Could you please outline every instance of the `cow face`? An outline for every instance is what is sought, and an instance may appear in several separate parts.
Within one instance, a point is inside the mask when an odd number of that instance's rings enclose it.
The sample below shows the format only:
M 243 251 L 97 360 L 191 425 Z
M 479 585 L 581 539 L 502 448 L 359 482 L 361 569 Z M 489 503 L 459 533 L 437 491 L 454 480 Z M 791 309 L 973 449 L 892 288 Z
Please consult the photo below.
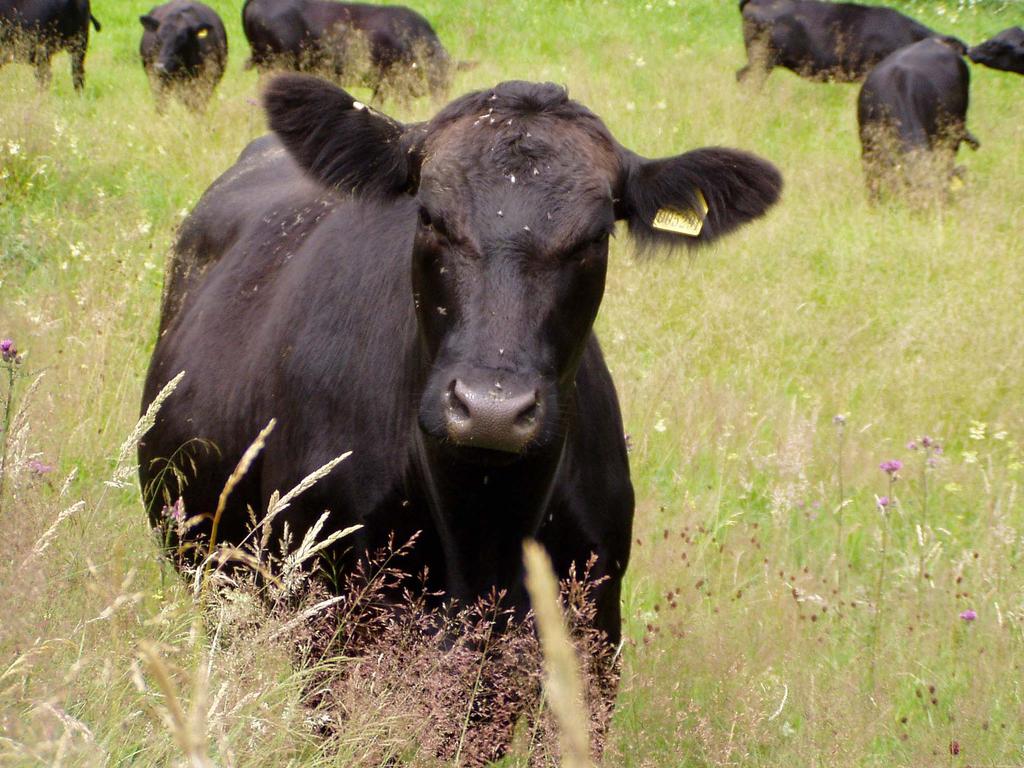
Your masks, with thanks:
M 1014 27 L 1003 31 L 994 37 L 972 48 L 968 52 L 970 59 L 974 62 L 994 69 L 1024 74 L 1024 28 Z
M 477 111 L 460 106 L 444 113 L 424 132 L 417 188 L 418 218 L 413 246 L 412 275 L 422 340 L 433 365 L 421 403 L 420 420 L 424 431 L 443 442 L 512 456 L 559 445 L 576 368 L 603 293 L 609 238 L 614 231 L 619 161 L 615 144 L 596 118 L 574 106 L 569 120 L 556 114 L 568 103 L 562 88 L 505 83 L 488 96 L 490 105 Z
M 200 73 L 204 59 L 215 47 L 214 31 L 211 25 L 202 21 L 192 12 L 186 10 L 166 15 L 161 21 L 150 15 L 141 15 L 140 20 L 146 31 L 156 36 L 156 55 L 151 67 L 162 81 L 171 81 L 185 77 L 193 77 Z
M 457 99 L 428 123 L 404 126 L 356 102 L 347 93 L 316 79 L 293 75 L 276 78 L 264 96 L 271 125 L 298 163 L 323 183 L 367 198 L 394 199 L 411 195 L 415 200 L 399 208 L 410 216 L 412 289 L 422 345 L 429 364 L 419 412 L 421 430 L 438 444 L 479 462 L 506 462 L 559 449 L 570 417 L 575 374 L 603 294 L 609 241 L 617 220 L 626 219 L 632 235 L 647 244 L 679 245 L 706 242 L 763 213 L 778 197 L 782 179 L 772 166 L 750 155 L 729 149 L 706 149 L 660 160 L 644 160 L 618 144 L 599 119 L 555 85 L 511 82 Z

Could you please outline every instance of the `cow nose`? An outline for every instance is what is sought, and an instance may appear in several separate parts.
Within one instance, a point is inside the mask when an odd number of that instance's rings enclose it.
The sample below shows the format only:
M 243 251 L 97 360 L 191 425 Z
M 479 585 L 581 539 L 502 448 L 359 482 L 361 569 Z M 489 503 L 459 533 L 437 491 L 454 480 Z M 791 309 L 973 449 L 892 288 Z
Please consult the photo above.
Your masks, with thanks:
M 542 405 L 537 389 L 516 391 L 497 382 L 491 386 L 471 385 L 457 378 L 448 387 L 445 398 L 445 416 L 448 435 L 457 445 L 517 453 L 521 453 L 540 432 Z

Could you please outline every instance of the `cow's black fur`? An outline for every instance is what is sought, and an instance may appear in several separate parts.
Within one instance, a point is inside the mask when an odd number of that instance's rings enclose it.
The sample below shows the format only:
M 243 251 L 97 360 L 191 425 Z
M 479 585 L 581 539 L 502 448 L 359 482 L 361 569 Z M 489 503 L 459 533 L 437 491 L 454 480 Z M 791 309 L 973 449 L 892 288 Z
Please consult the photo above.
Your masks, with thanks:
M 382 88 L 403 95 L 417 95 L 424 83 L 434 96 L 444 96 L 450 80 L 451 63 L 447 53 L 429 22 L 418 13 L 403 6 L 336 2 L 332 0 L 246 0 L 243 10 L 243 27 L 252 49 L 249 65 L 262 69 L 283 68 L 330 74 L 345 84 L 364 84 L 373 88 L 375 96 Z
M 752 75 L 762 81 L 775 66 L 782 66 L 810 79 L 849 82 L 862 80 L 874 65 L 898 49 L 937 34 L 917 21 L 889 8 L 848 3 L 822 2 L 818 0 L 743 0 L 740 5 L 748 64 L 737 72 L 737 79 L 743 80 Z
M 155 7 L 139 19 L 144 31 L 140 44 L 140 55 L 151 84 L 158 110 L 162 111 L 168 92 L 180 98 L 192 109 L 203 109 L 223 75 L 227 64 L 228 52 L 226 31 L 218 14 L 207 5 L 191 0 L 173 0 Z
M 1011 27 L 999 33 L 985 42 L 971 48 L 968 52 L 970 59 L 974 62 L 990 68 L 1024 75 L 1024 30 L 1020 27 Z
M 153 525 L 168 527 L 162 508 L 181 493 L 190 516 L 210 515 L 230 470 L 262 425 L 278 419 L 262 454 L 228 501 L 219 538 L 237 543 L 247 532 L 246 505 L 263 511 L 273 490 L 286 490 L 333 457 L 351 449 L 353 455 L 282 514 L 297 542 L 325 508 L 332 510 L 331 529 L 358 523 L 365 526 L 331 554 L 339 570 L 395 533 L 400 540 L 422 530 L 409 569 L 429 568 L 429 586 L 465 603 L 495 587 L 508 590 L 511 605 L 524 609 L 520 548 L 525 537 L 538 537 L 550 551 L 559 574 L 597 554 L 597 624 L 614 643 L 620 636 L 619 586 L 629 558 L 634 500 L 616 391 L 591 328 L 603 294 L 609 238 L 618 219 L 628 220 L 633 235 L 652 240 L 652 210 L 689 206 L 699 188 L 712 209 L 700 241 L 707 241 L 763 213 L 778 197 L 782 179 L 772 165 L 744 152 L 714 147 L 663 160 L 647 160 L 621 147 L 598 118 L 555 85 L 509 82 L 459 98 L 423 124 L 401 125 L 317 79 L 292 74 L 274 79 L 263 97 L 275 138 L 261 138 L 208 190 L 182 228 L 169 275 L 159 335 L 145 387 L 144 407 L 179 370 L 187 372 L 140 446 L 141 480 Z M 527 404 L 505 434 L 465 417 L 482 402 L 493 412 L 525 397 Z M 185 485 L 161 470 L 172 456 L 189 477 Z M 662 234 L 662 243 L 690 244 L 683 236 Z
M 85 76 L 84 62 L 88 46 L 90 20 L 98 32 L 101 28 L 99 21 L 91 14 L 89 0 L 0 0 L 0 66 L 9 61 L 20 61 L 34 65 L 37 79 L 41 87 L 48 87 L 50 80 L 50 59 L 59 51 L 66 50 L 71 58 L 71 73 L 75 89 L 80 91 L 84 88 Z
M 938 181 L 943 188 L 953 175 L 956 152 L 962 141 L 977 149 L 978 141 L 967 131 L 966 118 L 969 100 L 970 71 L 963 57 L 965 50 L 958 42 L 933 38 L 921 41 L 891 54 L 871 71 L 861 89 L 858 101 L 858 118 L 865 176 L 870 192 L 876 196 L 887 177 L 903 186 L 918 186 L 927 181 Z

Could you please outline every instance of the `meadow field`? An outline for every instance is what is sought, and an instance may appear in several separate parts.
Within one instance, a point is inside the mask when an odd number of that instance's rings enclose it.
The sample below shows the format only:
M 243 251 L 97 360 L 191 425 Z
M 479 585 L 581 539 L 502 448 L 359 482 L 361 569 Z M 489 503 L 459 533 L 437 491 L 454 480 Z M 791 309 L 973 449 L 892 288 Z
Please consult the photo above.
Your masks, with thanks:
M 554 80 L 601 116 L 621 143 L 650 158 L 715 144 L 745 148 L 775 162 L 786 179 L 782 201 L 767 215 L 707 250 L 638 259 L 623 228 L 612 245 L 607 290 L 596 326 L 622 402 L 637 498 L 634 556 L 625 583 L 622 679 L 603 760 L 606 766 L 1024 766 L 1024 153 L 1024 77 L 973 66 L 969 126 L 982 148 L 959 152 L 967 183 L 948 200 L 921 210 L 896 202 L 869 206 L 862 183 L 855 113 L 857 85 L 814 84 L 777 69 L 759 91 L 737 85 L 734 74 L 746 59 L 734 0 L 417 0 L 453 56 L 478 65 L 457 75 L 452 95 L 507 79 Z M 157 325 L 164 265 L 179 223 L 206 188 L 265 127 L 236 0 L 208 0 L 227 24 L 231 63 L 206 115 L 194 116 L 177 105 L 158 117 L 137 54 L 146 0 L 93 0 L 104 30 L 92 33 L 84 95 L 72 92 L 66 54 L 55 58 L 53 88 L 41 93 L 26 65 L 0 69 L 0 338 L 13 338 L 24 359 L 0 366 L 0 426 L 5 455 L 0 473 L 0 766 L 342 766 L 439 764 L 400 713 L 376 708 L 385 694 L 368 690 L 327 739 L 302 696 L 307 675 L 278 633 L 254 630 L 233 644 L 200 616 L 191 589 L 160 558 L 140 502 L 131 439 Z M 1020 0 L 888 3 L 972 45 L 1024 19 Z M 425 100 L 377 106 L 404 120 L 427 118 L 439 105 Z M 501 764 L 527 765 L 530 750 L 517 747 Z

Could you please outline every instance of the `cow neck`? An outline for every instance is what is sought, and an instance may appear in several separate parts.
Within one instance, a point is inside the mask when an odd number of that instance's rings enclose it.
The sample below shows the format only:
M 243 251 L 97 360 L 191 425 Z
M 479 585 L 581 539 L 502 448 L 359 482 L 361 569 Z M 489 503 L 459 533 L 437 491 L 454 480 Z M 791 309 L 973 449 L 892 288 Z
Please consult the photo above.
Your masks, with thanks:
M 522 542 L 536 535 L 550 503 L 565 451 L 566 439 L 562 439 L 555 452 L 502 467 L 490 467 L 456 461 L 429 445 L 418 427 L 413 427 L 413 471 L 426 499 L 441 542 L 444 557 L 446 593 L 466 605 L 496 589 L 507 590 L 511 605 L 525 608 L 526 599 L 522 584 Z

